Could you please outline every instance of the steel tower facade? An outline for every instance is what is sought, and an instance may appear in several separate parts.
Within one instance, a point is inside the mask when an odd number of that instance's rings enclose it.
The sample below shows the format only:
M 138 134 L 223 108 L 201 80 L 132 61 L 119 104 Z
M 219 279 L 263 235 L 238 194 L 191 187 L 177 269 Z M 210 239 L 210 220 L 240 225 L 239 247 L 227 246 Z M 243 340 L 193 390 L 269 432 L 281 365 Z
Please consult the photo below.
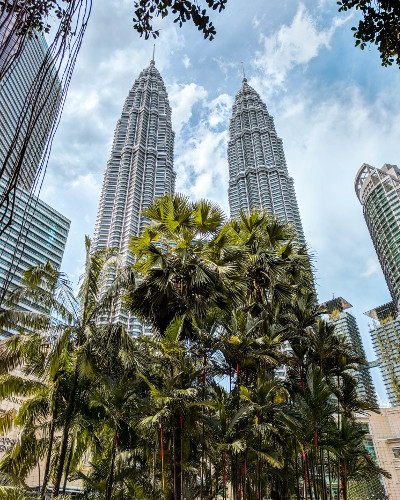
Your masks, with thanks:
M 295 226 L 300 243 L 304 243 L 304 235 L 295 193 L 293 180 L 289 175 L 284 154 L 282 141 L 277 135 L 274 124 L 273 118 L 268 112 L 258 93 L 248 83 L 243 76 L 242 85 L 235 98 L 229 130 L 230 138 L 228 145 L 229 185 L 228 193 L 231 217 L 236 217 L 241 210 L 248 211 L 254 208 L 262 208 Z
M 358 198 L 363 207 L 363 213 L 382 269 L 393 301 L 398 309 L 400 305 L 400 179 L 399 168 L 395 165 L 384 164 L 382 169 L 375 168 L 367 164 L 363 164 L 357 174 L 355 182 L 355 189 Z
M 106 167 L 93 240 L 93 248 L 103 248 L 110 247 L 119 248 L 122 266 L 131 263 L 128 248 L 130 236 L 140 236 L 147 222 L 141 215 L 143 209 L 151 204 L 155 197 L 174 192 L 176 175 L 173 170 L 173 156 L 174 136 L 171 120 L 171 111 L 165 86 L 160 74 L 152 60 L 148 68 L 144 69 L 134 83 L 125 101 L 121 116 L 116 125 L 111 155 Z M 115 309 L 112 320 L 125 324 L 131 334 L 136 335 L 143 333 L 145 329 L 144 325 L 124 311 L 120 300 Z

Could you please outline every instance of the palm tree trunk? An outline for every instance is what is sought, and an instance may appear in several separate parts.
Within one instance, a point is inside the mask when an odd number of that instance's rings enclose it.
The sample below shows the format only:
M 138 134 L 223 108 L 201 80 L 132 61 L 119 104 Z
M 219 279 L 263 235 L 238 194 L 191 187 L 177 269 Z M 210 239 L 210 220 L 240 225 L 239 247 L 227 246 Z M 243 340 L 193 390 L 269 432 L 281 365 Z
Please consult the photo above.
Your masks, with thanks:
M 328 467 L 329 491 L 330 499 L 331 500 L 333 500 L 332 491 L 332 482 L 333 478 L 331 475 L 330 455 L 329 450 L 328 449 L 327 453 Z
M 296 491 L 296 496 L 297 500 L 300 500 L 300 485 L 299 480 L 298 461 L 297 443 L 295 440 L 295 464 L 296 482 L 297 486 Z
M 165 487 L 164 465 L 164 445 L 163 428 L 163 424 L 161 421 L 161 452 L 162 472 L 162 484 L 163 494 L 164 500 L 165 500 L 166 496 Z
M 307 471 L 306 454 L 304 450 L 303 449 L 302 455 L 303 459 L 304 471 L 304 496 L 306 500 L 307 500 L 307 482 L 308 476 Z
M 319 449 L 320 460 L 321 480 L 322 500 L 327 500 L 327 490 L 325 476 L 324 460 L 324 456 L 322 448 Z
M 307 474 L 309 491 L 310 499 L 312 499 L 312 490 L 310 474 L 309 460 L 307 458 L 307 454 L 305 460 Z
M 180 413 L 178 410 L 175 414 L 175 427 L 173 437 L 173 466 L 174 500 L 181 500 L 181 436 L 180 417 Z
M 154 499 L 155 491 L 155 483 L 156 465 L 156 451 L 155 446 L 154 444 L 153 455 L 153 462 L 152 487 L 152 496 Z
M 112 457 L 110 471 L 107 481 L 105 500 L 111 500 L 112 493 L 113 479 L 114 475 L 115 459 L 117 443 L 117 431 L 115 431 L 112 448 Z
M 226 496 L 226 476 L 225 459 L 225 450 L 222 455 L 223 465 L 223 499 L 225 500 Z
M 310 466 L 312 470 L 313 476 L 313 483 L 314 497 L 315 499 L 319 499 L 319 495 L 318 493 L 316 481 L 317 463 L 316 456 L 315 458 L 314 456 L 314 452 L 311 448 L 310 451 Z
M 52 498 L 56 498 L 59 494 L 60 486 L 64 465 L 67 449 L 69 433 L 69 428 L 71 423 L 75 402 L 76 393 L 78 378 L 78 372 L 76 367 L 75 370 L 73 384 L 69 398 L 68 405 L 66 410 L 65 421 L 60 451 L 56 472 L 53 489 Z
M 344 460 L 343 470 L 342 479 L 342 490 L 343 500 L 347 500 L 347 473 L 346 460 Z
M 54 410 L 50 427 L 49 440 L 47 455 L 44 475 L 43 479 L 43 483 L 40 494 L 40 500 L 44 500 L 46 494 L 47 486 L 50 474 L 50 469 L 52 450 L 54 441 L 55 421 L 55 410 Z
M 73 444 L 71 444 L 70 454 L 69 455 L 65 472 L 65 475 L 63 487 L 63 494 L 65 494 L 68 476 L 71 462 L 73 455 Z

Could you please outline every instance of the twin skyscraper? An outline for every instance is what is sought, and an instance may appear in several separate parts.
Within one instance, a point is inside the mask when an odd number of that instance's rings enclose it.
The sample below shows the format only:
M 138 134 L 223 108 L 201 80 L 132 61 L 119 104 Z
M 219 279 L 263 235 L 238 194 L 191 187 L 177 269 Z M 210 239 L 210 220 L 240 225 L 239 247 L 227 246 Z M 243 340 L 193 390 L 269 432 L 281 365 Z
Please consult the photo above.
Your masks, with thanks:
M 115 130 L 111 155 L 106 167 L 93 240 L 93 248 L 115 247 L 120 249 L 122 265 L 129 264 L 128 244 L 130 236 L 139 236 L 146 223 L 141 214 L 142 210 L 150 204 L 155 197 L 174 192 L 176 175 L 173 169 L 174 134 L 172 130 L 171 109 L 163 80 L 152 59 L 148 68 L 142 71 L 129 92 Z M 256 207 L 264 209 L 295 225 L 300 242 L 305 241 L 294 189 L 293 179 L 289 176 L 281 140 L 276 133 L 273 119 L 258 94 L 243 77 L 242 85 L 236 96 L 230 126 L 230 138 L 228 146 L 229 182 L 229 205 L 232 218 L 242 210 L 250 210 Z M 137 335 L 143 333 L 145 326 L 123 310 L 122 303 L 118 303 L 112 319 L 126 325 L 130 334 Z

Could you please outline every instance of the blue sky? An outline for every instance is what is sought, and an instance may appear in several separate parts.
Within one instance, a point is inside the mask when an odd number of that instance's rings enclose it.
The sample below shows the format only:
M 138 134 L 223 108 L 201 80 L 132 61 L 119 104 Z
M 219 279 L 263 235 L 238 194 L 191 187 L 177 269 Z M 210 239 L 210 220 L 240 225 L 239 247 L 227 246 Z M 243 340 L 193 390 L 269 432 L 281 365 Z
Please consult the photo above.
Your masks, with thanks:
M 351 29 L 357 18 L 346 13 L 338 13 L 335 0 L 305 1 L 229 0 L 227 9 L 220 15 L 212 15 L 218 34 L 213 42 L 205 41 L 191 24 L 180 28 L 168 21 L 159 24 L 161 35 L 156 44 L 156 65 L 164 79 L 172 108 L 173 126 L 176 133 L 174 162 L 177 175 L 177 190 L 194 198 L 203 197 L 214 199 L 228 213 L 227 193 L 228 171 L 226 152 L 229 121 L 233 99 L 241 84 L 241 61 L 245 63 L 246 78 L 262 97 L 274 118 L 277 132 L 283 141 L 289 172 L 293 177 L 306 238 L 315 257 L 319 299 L 324 302 L 334 296 L 342 296 L 354 306 L 352 310 L 358 320 L 368 359 L 374 359 L 368 329 L 369 319 L 362 313 L 391 299 L 377 260 L 354 188 L 355 175 L 363 162 L 379 167 L 386 163 L 397 164 L 399 156 L 400 115 L 399 68 L 381 68 L 378 53 L 373 45 L 362 52 L 355 48 Z M 93 233 L 104 169 L 110 152 L 114 129 L 128 91 L 141 70 L 149 65 L 154 41 L 141 39 L 132 28 L 132 2 L 125 0 L 96 0 L 76 66 L 60 127 L 55 139 L 41 198 L 71 219 L 71 229 L 62 268 L 76 282 L 81 274 L 84 255 L 84 235 Z M 382 403 L 387 399 L 376 368 L 373 374 Z

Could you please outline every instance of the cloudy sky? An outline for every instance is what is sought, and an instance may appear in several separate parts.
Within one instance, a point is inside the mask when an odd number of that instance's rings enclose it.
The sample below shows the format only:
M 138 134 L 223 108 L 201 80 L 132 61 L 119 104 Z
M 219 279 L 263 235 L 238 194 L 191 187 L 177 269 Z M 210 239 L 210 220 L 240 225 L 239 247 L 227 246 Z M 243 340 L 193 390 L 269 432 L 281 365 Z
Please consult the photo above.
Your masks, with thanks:
M 283 141 L 289 172 L 293 176 L 305 234 L 315 258 L 319 300 L 324 301 L 334 296 L 342 296 L 354 306 L 352 310 L 358 320 L 368 359 L 374 359 L 368 329 L 369 319 L 362 313 L 391 300 L 354 191 L 354 177 L 363 162 L 378 166 L 399 161 L 400 113 L 399 68 L 381 68 L 378 54 L 374 46 L 362 51 L 355 48 L 351 28 L 357 20 L 347 13 L 338 13 L 335 0 L 280 0 L 229 0 L 227 10 L 213 18 L 218 34 L 213 42 L 205 41 L 191 24 L 180 28 L 168 21 L 159 24 L 161 35 L 156 44 L 156 65 L 163 77 L 169 95 L 175 133 L 175 167 L 177 174 L 177 190 L 194 198 L 205 197 L 218 202 L 227 213 L 228 172 L 226 152 L 231 105 L 241 84 L 241 60 L 245 65 L 247 81 L 260 93 L 274 119 L 277 132 Z M 132 28 L 133 7 L 130 0 L 95 0 L 92 15 L 77 62 L 62 120 L 55 140 L 41 198 L 72 220 L 71 228 L 63 263 L 64 271 L 76 282 L 82 270 L 84 234 L 93 234 L 104 169 L 110 152 L 114 128 L 128 91 L 141 70 L 149 65 L 154 41 L 141 39 Z M 387 400 L 377 368 L 372 373 L 382 402 Z

